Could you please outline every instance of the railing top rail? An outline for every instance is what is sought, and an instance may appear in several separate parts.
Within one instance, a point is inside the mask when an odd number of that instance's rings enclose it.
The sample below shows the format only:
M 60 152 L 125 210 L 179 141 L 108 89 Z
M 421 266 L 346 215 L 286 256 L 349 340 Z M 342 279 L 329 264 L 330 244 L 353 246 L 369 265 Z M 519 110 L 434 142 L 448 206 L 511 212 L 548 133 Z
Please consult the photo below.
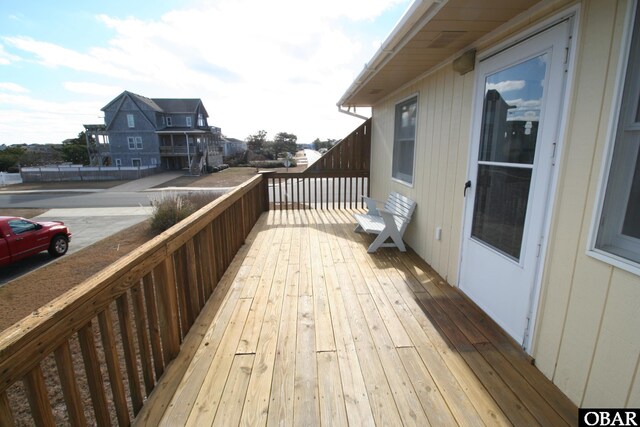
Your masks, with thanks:
M 165 259 L 167 255 L 174 252 L 244 195 L 261 183 L 263 179 L 261 175 L 257 175 L 204 207 L 185 220 L 159 235 L 105 269 L 80 284 L 32 314 L 0 333 L 0 394 L 39 363 L 44 355 L 48 355 L 118 297 L 125 292 Z
M 353 177 L 369 177 L 369 170 L 327 170 L 325 171 L 310 171 L 290 173 L 284 172 L 269 172 L 265 173 L 265 178 L 298 178 L 302 179 L 315 178 L 337 178 L 346 177 L 344 178 Z

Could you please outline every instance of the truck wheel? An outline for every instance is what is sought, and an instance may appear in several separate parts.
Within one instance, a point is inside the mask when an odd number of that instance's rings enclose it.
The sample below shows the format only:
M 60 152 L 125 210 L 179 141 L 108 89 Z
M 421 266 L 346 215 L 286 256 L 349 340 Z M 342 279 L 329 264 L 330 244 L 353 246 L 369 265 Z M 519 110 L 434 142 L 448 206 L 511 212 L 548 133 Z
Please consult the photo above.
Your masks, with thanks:
M 68 239 L 63 236 L 55 236 L 52 240 L 49 247 L 48 251 L 50 255 L 54 257 L 58 257 L 63 255 L 67 252 L 68 248 Z

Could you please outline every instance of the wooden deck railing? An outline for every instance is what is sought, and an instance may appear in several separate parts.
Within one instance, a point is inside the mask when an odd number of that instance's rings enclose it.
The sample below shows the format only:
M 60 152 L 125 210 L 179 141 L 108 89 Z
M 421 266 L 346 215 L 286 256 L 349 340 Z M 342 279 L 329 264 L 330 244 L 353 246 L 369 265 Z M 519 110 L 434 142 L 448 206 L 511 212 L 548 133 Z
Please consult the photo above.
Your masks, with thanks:
M 8 392 L 22 382 L 33 420 L 37 426 L 53 426 L 63 423 L 77 426 L 95 423 L 100 426 L 113 424 L 129 425 L 169 364 L 177 356 L 182 341 L 228 266 L 262 212 L 266 209 L 266 181 L 257 176 L 211 203 L 184 221 L 168 230 L 2 333 L 0 337 L 0 426 L 14 426 L 15 422 Z M 52 381 L 54 387 L 61 389 L 67 413 L 61 419 L 54 414 L 49 396 Z
M 277 173 L 269 172 L 263 173 L 268 183 L 266 187 L 268 192 L 269 208 L 282 210 L 297 209 L 351 209 L 364 207 L 362 196 L 369 196 L 369 180 L 367 172 L 359 171 L 327 171 L 312 173 Z
M 371 132 L 372 119 L 370 118 L 357 128 L 350 134 L 330 149 L 319 159 L 307 168 L 303 173 L 308 174 L 312 174 L 321 172 L 356 171 L 364 173 L 368 176 L 370 168 Z
M 264 173 L 268 181 L 267 185 L 270 208 L 283 210 L 292 209 L 321 209 L 360 208 L 364 207 L 362 196 L 368 196 L 370 192 L 369 177 L 370 173 L 371 119 L 368 119 L 349 135 L 338 143 L 304 171 L 300 173 Z

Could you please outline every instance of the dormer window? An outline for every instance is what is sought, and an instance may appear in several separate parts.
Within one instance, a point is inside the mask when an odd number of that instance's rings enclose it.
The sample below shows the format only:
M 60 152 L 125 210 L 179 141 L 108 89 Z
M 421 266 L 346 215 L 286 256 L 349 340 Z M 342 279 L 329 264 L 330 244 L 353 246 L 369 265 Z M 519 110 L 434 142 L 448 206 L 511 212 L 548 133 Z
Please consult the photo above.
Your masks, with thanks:
M 192 117 L 188 116 L 187 118 L 186 116 L 186 125 L 187 127 L 191 127 L 192 125 Z
M 135 126 L 135 122 L 134 115 L 132 114 L 127 114 L 127 119 L 128 127 L 130 128 L 134 128 Z
M 199 127 L 203 127 L 205 126 L 204 122 L 204 118 L 202 114 L 198 114 L 198 125 Z
M 172 126 L 172 118 L 168 116 L 166 118 L 166 125 L 168 126 Z

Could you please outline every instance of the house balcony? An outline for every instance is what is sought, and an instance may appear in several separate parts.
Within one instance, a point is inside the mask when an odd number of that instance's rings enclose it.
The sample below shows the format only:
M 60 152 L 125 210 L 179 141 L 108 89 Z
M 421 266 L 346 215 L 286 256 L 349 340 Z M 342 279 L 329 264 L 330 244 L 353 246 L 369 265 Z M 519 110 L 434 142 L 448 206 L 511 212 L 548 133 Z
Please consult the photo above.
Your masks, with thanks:
M 0 335 L 0 425 L 11 425 L 22 416 L 11 409 L 20 389 L 30 404 L 30 415 L 37 425 L 220 425 L 569 425 L 577 422 L 577 408 L 535 367 L 520 347 L 468 298 L 448 284 L 411 250 L 381 249 L 374 254 L 366 253 L 372 237 L 354 232 L 353 213 L 362 211 L 359 195 L 368 194 L 368 183 L 362 171 L 324 172 L 318 169 L 305 174 L 260 174 L 215 201 Z

